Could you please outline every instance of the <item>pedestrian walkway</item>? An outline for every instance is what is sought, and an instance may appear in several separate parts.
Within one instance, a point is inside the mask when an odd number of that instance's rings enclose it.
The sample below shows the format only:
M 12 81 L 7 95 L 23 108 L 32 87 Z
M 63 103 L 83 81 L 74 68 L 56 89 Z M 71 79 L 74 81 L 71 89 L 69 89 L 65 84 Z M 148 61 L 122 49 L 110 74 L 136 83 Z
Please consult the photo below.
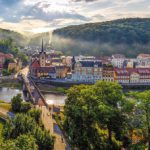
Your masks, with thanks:
M 54 150 L 66 150 L 66 144 L 60 129 L 59 128 L 56 122 L 53 118 L 52 116 L 53 112 L 53 110 L 52 109 L 48 110 L 45 106 L 36 106 L 36 108 L 41 110 L 42 111 L 41 118 L 45 128 L 48 132 L 49 130 L 52 136 L 53 134 L 55 137 L 55 139 Z

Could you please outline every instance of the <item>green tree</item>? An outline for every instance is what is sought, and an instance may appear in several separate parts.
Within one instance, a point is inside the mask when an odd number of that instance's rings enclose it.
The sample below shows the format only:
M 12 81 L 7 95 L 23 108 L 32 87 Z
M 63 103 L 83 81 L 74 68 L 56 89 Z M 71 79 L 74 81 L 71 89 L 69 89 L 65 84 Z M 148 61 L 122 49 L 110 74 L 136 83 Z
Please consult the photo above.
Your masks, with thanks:
M 11 101 L 11 103 L 12 111 L 16 112 L 20 112 L 21 108 L 22 100 L 23 102 L 21 95 L 22 94 L 17 94 L 19 95 L 14 96 Z
M 38 144 L 37 146 L 36 141 L 33 136 L 26 134 L 28 135 L 21 135 L 16 139 L 15 144 L 16 148 L 20 150 L 38 150 Z
M 38 127 L 36 127 L 34 131 L 34 136 L 36 140 L 39 147 L 39 150 L 53 150 L 54 146 L 54 137 L 50 135 L 51 134 L 47 131 L 46 130 L 42 131 L 42 129 Z
M 112 132 L 114 132 L 116 136 L 116 138 L 121 138 L 121 134 L 123 127 L 125 115 L 124 117 L 122 110 L 123 101 L 124 101 L 123 97 L 123 93 L 122 88 L 119 84 L 115 83 L 103 82 L 99 81 L 101 82 L 97 82 L 94 86 L 95 94 L 97 95 L 98 105 L 98 117 L 100 124 L 105 126 L 103 127 L 107 127 L 108 131 L 110 145 L 112 142 Z
M 36 127 L 36 123 L 34 119 L 31 117 L 25 114 L 17 114 L 13 120 L 11 120 L 7 121 L 5 127 L 3 131 L 3 134 L 6 139 L 15 138 L 16 138 L 22 134 L 25 134 L 33 132 L 35 127 Z
M 5 69 L 3 69 L 2 72 L 3 76 L 7 76 L 11 75 L 11 72 L 9 70 Z
M 13 140 L 8 140 L 1 144 L 0 147 L 1 150 L 38 150 L 38 144 L 37 146 L 36 141 L 33 136 L 32 136 L 28 134 L 26 135 L 20 135 L 17 139 Z
M 137 100 L 136 105 L 136 110 L 138 118 L 140 118 L 140 121 L 138 122 L 139 126 L 138 127 L 142 129 L 143 133 L 144 136 L 145 134 L 145 140 L 147 141 L 148 145 L 148 149 L 150 149 L 150 90 L 149 90 L 142 92 L 138 92 L 130 93 L 130 97 L 131 95 L 133 99 L 134 98 Z
M 3 150 L 20 150 L 17 148 L 16 147 L 14 140 L 8 140 L 4 142 L 0 145 L 0 149 Z
M 28 115 L 35 119 L 36 122 L 39 123 L 41 114 L 41 110 L 33 109 L 31 109 L 28 113 Z
M 68 91 L 67 98 L 65 107 L 63 127 L 68 136 L 69 143 L 74 147 L 81 149 L 79 150 L 87 149 L 91 150 L 98 149 L 120 149 L 122 140 L 124 136 L 125 125 L 126 119 L 125 113 L 125 109 L 123 109 L 126 100 L 123 94 L 122 88 L 119 84 L 100 81 L 95 84 L 96 85 L 90 86 L 83 85 L 71 87 Z
M 21 105 L 20 111 L 25 113 L 29 111 L 32 107 L 31 103 L 27 102 L 22 102 Z

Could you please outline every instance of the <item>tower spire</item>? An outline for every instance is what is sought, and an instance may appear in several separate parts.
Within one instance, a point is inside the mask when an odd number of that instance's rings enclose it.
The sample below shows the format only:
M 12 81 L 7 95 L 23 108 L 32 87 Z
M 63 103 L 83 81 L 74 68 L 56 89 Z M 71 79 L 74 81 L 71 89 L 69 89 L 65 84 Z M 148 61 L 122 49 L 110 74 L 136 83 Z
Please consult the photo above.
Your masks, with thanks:
M 42 47 L 41 52 L 44 52 L 44 48 L 43 39 L 42 40 Z

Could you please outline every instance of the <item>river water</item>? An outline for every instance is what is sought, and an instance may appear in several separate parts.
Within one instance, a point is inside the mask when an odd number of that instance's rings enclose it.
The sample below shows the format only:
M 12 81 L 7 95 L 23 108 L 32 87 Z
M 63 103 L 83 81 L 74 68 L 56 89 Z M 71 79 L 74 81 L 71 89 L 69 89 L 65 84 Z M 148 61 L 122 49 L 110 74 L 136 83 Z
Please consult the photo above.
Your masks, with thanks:
M 4 88 L 0 88 L 0 100 L 3 100 L 7 102 L 11 102 L 11 99 L 18 94 L 21 93 L 23 97 L 23 95 L 22 90 L 16 89 L 8 88 L 2 87 Z M 58 94 L 52 94 L 46 93 L 48 94 L 43 94 L 48 104 L 53 105 L 53 104 L 56 105 L 64 105 L 65 103 L 66 96 Z
M 66 97 L 65 95 L 57 94 L 43 94 L 46 100 L 49 105 L 54 105 L 52 104 L 57 105 L 65 105 L 65 101 Z
M 2 87 L 4 88 L 0 88 L 0 100 L 3 100 L 7 102 L 11 102 L 11 99 L 15 96 L 20 93 L 23 95 L 22 91 L 18 89 L 6 88 Z

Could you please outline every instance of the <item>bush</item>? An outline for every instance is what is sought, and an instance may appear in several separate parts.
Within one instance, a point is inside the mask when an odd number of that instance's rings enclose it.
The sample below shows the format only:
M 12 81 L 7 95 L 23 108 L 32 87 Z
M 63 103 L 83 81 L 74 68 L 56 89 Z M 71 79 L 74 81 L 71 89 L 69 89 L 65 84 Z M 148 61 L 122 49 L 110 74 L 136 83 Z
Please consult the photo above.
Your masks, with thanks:
M 31 103 L 27 102 L 23 102 L 22 101 L 21 106 L 20 112 L 22 112 L 26 113 L 27 112 L 32 108 Z
M 12 103 L 11 102 L 12 107 L 12 111 L 16 112 L 20 112 L 21 108 L 22 101 L 23 101 L 21 97 L 21 94 L 17 94 L 19 95 L 13 97 L 11 101 Z

